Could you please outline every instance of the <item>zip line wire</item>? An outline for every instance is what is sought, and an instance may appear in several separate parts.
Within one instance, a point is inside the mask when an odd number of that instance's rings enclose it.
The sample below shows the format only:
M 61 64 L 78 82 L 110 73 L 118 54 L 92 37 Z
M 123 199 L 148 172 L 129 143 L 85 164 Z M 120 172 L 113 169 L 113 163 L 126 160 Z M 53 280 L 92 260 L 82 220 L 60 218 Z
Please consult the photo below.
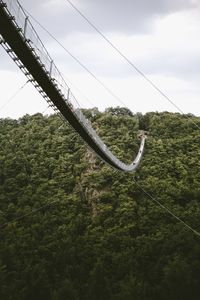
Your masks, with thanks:
M 55 203 L 59 201 L 60 200 L 55 200 L 51 202 L 39 207 L 40 208 L 35 209 L 30 212 L 15 218 L 10 221 L 6 222 L 1 225 L 0 224 L 0 229 L 2 229 L 6 227 L 8 225 L 12 223 L 20 220 L 37 212 L 45 208 L 50 206 Z
M 128 57 L 123 54 L 121 50 L 112 42 L 106 36 L 106 35 L 102 33 L 98 27 L 87 18 L 70 0 L 66 0 L 74 9 L 100 36 L 117 52 L 132 68 L 146 80 L 149 84 L 169 102 L 173 106 L 182 114 L 185 114 L 181 108 L 174 103 L 175 102 L 171 100 L 170 97 L 165 94 L 156 84 L 139 69 Z M 188 117 L 197 128 L 200 129 L 200 126 L 189 117 Z
M 0 111 L 1 111 L 15 98 L 24 88 L 27 84 L 28 84 L 29 80 L 25 82 L 12 96 L 0 107 Z
M 49 35 L 52 39 L 56 41 L 57 44 L 69 55 L 86 71 L 104 88 L 108 93 L 125 107 L 127 107 L 127 106 L 123 101 L 122 99 L 121 99 L 108 87 L 91 71 L 73 54 L 59 41 L 58 40 L 53 34 L 51 34 L 49 30 L 48 30 L 34 17 L 23 7 L 24 11 L 26 11 L 26 12 L 35 22 L 36 23 Z
M 191 231 L 199 238 L 200 238 L 200 233 L 189 225 L 179 217 L 176 215 L 168 208 L 162 204 L 150 194 L 133 178 L 133 180 L 140 190 L 146 195 L 153 201 L 163 209 L 168 212 L 171 216 L 184 225 L 187 229 Z M 12 223 L 23 219 L 45 208 L 49 207 L 53 204 L 59 201 L 60 200 L 55 200 L 51 202 L 39 207 L 40 208 L 35 209 L 30 212 L 15 218 L 13 220 L 3 223 L 5 224 L 0 225 L 0 229 L 2 229 L 6 227 L 8 225 Z
M 174 218 L 184 225 L 187 229 L 191 231 L 197 236 L 198 236 L 199 239 L 200 237 L 200 232 L 199 232 L 193 228 L 184 221 L 179 217 L 173 213 L 170 209 L 165 206 L 156 199 L 141 186 L 135 179 L 134 177 L 133 180 L 135 183 L 144 194 L 145 194 L 153 201 L 163 209 L 169 213 L 167 214 L 169 214 Z
M 67 77 L 62 74 L 66 79 L 69 83 L 70 85 L 71 83 L 71 86 L 79 92 L 79 94 L 83 96 L 84 99 L 85 97 L 85 99 L 91 106 L 95 107 L 95 104 L 79 89 L 81 88 L 78 88 L 76 84 L 75 84 Z

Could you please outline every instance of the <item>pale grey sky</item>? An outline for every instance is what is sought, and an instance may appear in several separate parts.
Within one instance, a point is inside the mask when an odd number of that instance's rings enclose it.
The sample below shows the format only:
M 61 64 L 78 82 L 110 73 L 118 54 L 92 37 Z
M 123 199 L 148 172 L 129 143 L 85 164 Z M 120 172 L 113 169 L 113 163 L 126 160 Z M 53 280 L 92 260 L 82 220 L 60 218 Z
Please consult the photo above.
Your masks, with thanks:
M 71 0 L 129 59 L 170 97 L 175 104 L 184 112 L 200 115 L 200 88 L 199 84 L 200 74 L 200 0 L 194 0 L 114 0 L 103 0 L 99 1 L 85 0 Z M 161 96 L 118 55 L 72 8 L 66 0 L 25 1 L 21 0 L 20 3 L 41 23 L 69 50 L 111 89 L 120 97 L 133 112 L 162 111 L 176 111 L 174 107 Z M 72 90 L 83 107 L 97 106 L 101 109 L 110 106 L 116 106 L 121 105 L 104 90 L 59 46 L 33 22 L 46 47 L 54 59 L 58 67 L 68 80 L 73 83 Z M 1 86 L 0 109 L 0 117 L 18 117 L 26 113 L 42 112 L 46 109 L 47 104 L 29 83 L 15 98 L 2 109 L 1 108 L 12 95 L 26 80 L 2 48 L 0 48 L 0 78 Z

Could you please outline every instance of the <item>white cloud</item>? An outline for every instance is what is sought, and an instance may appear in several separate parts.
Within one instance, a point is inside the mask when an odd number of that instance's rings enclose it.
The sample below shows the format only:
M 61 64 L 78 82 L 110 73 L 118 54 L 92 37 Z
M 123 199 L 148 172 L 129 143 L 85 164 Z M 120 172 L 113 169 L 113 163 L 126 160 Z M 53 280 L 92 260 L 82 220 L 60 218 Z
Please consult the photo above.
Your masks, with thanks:
M 199 4 L 197 0 L 161 0 L 163 1 L 153 0 L 149 1 L 143 0 L 128 0 L 124 1 L 118 0 L 103 0 L 99 1 L 89 0 L 71 0 L 71 2 L 85 14 L 93 22 L 102 30 L 105 32 L 120 32 L 124 34 L 143 34 L 153 31 L 156 20 L 172 13 L 197 8 Z M 38 0 L 31 0 L 29 1 L 21 0 L 22 5 L 35 16 L 53 31 L 54 31 L 57 36 L 61 36 L 76 32 L 93 32 L 89 25 L 82 18 L 71 6 L 66 0 L 46 0 L 42 1 Z
M 146 13 L 153 15 L 154 31 L 132 33 L 124 28 L 123 33 L 113 32 L 108 35 L 112 41 L 147 75 L 185 112 L 191 112 L 200 116 L 200 104 L 199 100 L 200 90 L 198 86 L 199 79 L 200 43 L 198 38 L 200 31 L 199 10 L 192 8 L 197 4 L 193 1 L 163 1 L 163 6 L 154 10 L 154 6 L 145 8 L 143 19 Z M 94 32 L 87 29 L 80 33 L 80 24 L 68 24 L 69 20 L 64 21 L 62 12 L 59 20 L 59 12 L 55 10 L 55 16 L 50 24 L 48 17 L 53 13 L 57 1 L 52 0 L 50 5 L 47 0 L 40 5 L 36 0 L 36 7 L 45 7 L 51 9 L 44 18 L 53 29 L 55 24 L 62 24 L 62 38 L 55 36 L 116 94 L 125 102 L 128 107 L 134 111 L 160 111 L 164 110 L 175 111 L 173 107 L 150 86 L 128 65 Z M 46 40 L 45 44 L 59 68 L 93 103 L 101 109 L 110 106 L 122 105 L 115 100 L 105 91 L 53 41 L 48 37 L 42 34 Z M 38 111 L 44 111 L 47 106 L 45 102 L 33 87 L 27 86 L 7 108 L 0 112 L 0 116 L 18 116 L 27 113 L 34 113 Z M 0 104 L 27 80 L 16 68 L 7 56 L 0 52 L 0 60 L 1 70 L 0 74 L 1 90 Z M 73 86 L 72 89 L 83 106 L 92 106 Z M 100 3 L 86 1 L 88 12 L 92 9 L 98 10 Z M 66 26 L 71 26 L 74 31 L 63 36 Z M 29 6 L 34 5 L 31 0 Z M 11 70 L 5 73 L 4 69 Z M 64 4 L 65 0 L 58 2 Z M 62 7 L 59 3 L 58 10 Z M 161 17 L 155 16 L 156 12 Z M 60 25 L 56 25 L 58 30 Z M 111 23 L 114 17 L 112 16 Z

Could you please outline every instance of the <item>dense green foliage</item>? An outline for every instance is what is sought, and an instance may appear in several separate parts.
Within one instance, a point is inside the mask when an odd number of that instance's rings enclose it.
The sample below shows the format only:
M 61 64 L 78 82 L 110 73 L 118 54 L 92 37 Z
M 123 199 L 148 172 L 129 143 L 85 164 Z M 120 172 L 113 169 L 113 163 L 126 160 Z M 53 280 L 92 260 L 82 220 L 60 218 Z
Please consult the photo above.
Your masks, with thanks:
M 74 131 L 68 126 L 62 126 L 60 120 L 55 116 L 44 117 L 40 113 L 33 116 L 26 115 L 18 120 L 0 119 L 0 284 L 0 299 L 5 300 L 144 300 L 197 300 L 200 296 L 200 238 L 193 233 L 145 194 L 139 186 L 192 227 L 199 231 L 200 209 L 200 133 L 194 122 L 200 126 L 200 118 L 169 113 L 153 113 L 132 115 L 129 110 L 117 108 L 101 113 L 96 109 L 85 111 L 100 135 L 118 157 L 130 163 L 138 148 L 137 132 L 139 128 L 149 131 L 144 159 L 137 174 L 127 174 L 116 172 L 103 163 L 92 153 L 87 148 Z

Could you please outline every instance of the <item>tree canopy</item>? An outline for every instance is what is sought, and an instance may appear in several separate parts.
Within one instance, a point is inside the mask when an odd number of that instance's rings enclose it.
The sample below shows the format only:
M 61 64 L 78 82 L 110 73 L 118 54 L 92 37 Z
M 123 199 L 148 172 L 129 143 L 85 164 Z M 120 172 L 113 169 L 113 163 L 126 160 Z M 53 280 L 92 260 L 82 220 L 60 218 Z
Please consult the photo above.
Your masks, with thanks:
M 149 132 L 144 157 L 139 170 L 133 174 L 116 172 L 97 158 L 87 147 L 70 126 L 63 124 L 56 115 L 45 116 L 41 114 L 27 115 L 17 120 L 0 118 L 0 299 L 7 300 L 121 300 L 198 300 L 200 293 L 200 239 L 192 232 L 149 197 L 148 194 L 161 203 L 190 226 L 199 232 L 200 208 L 200 130 L 200 117 L 165 112 L 161 113 L 133 114 L 124 108 L 108 108 L 103 114 L 96 108 L 85 111 L 99 134 L 115 155 L 127 163 L 132 161 L 137 152 L 139 143 L 137 133 L 140 128 Z

